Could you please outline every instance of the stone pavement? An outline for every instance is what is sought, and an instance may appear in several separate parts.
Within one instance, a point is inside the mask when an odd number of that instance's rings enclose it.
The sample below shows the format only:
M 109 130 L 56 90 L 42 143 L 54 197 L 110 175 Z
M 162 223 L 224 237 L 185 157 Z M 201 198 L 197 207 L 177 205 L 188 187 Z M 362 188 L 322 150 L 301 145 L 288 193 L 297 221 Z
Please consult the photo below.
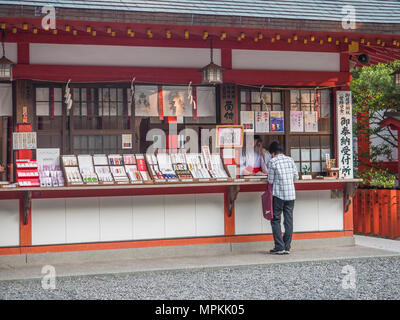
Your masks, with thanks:
M 267 254 L 267 248 L 262 250 L 254 250 L 247 252 L 242 251 L 229 254 L 207 254 L 194 256 L 168 257 L 148 257 L 133 259 L 118 259 L 106 261 L 84 261 L 71 263 L 67 261 L 52 263 L 47 263 L 45 259 L 40 263 L 22 265 L 18 266 L 4 262 L 0 263 L 0 281 L 7 280 L 34 279 L 43 277 L 42 271 L 43 265 L 50 264 L 55 267 L 57 277 L 108 274 L 114 274 L 181 269 L 182 270 L 241 266 L 249 266 L 275 264 L 287 264 L 299 262 L 324 261 L 346 259 L 356 259 L 370 257 L 400 256 L 400 241 L 355 235 L 355 245 L 339 246 L 328 246 L 320 248 L 308 249 L 303 247 L 292 251 L 290 255 L 279 256 Z

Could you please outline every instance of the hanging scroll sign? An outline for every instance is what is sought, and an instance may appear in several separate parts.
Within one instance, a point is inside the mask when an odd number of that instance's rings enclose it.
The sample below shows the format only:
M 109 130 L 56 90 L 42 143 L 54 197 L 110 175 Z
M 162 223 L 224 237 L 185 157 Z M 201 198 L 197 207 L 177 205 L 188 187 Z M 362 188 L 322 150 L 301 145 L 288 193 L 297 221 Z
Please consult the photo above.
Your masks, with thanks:
M 337 136 L 338 146 L 338 158 L 339 174 L 339 178 L 353 178 L 353 148 L 352 125 L 352 112 L 351 91 L 337 91 L 337 130 L 338 138 Z

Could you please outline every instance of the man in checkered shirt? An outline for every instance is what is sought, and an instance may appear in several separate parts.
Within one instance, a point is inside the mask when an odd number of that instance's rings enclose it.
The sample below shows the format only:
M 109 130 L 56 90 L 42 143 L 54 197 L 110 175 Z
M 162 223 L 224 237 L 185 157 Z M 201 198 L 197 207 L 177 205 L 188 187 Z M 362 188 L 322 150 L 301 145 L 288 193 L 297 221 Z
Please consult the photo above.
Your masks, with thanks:
M 282 145 L 274 141 L 269 147 L 269 151 L 272 157 L 268 164 L 268 183 L 273 184 L 273 219 L 271 220 L 271 224 L 274 240 L 275 248 L 269 251 L 272 254 L 289 254 L 291 244 L 293 229 L 293 212 L 296 196 L 294 184 L 294 181 L 299 179 L 297 168 L 292 158 L 284 155 L 284 150 Z M 285 233 L 282 238 L 281 223 L 281 215 L 283 211 Z

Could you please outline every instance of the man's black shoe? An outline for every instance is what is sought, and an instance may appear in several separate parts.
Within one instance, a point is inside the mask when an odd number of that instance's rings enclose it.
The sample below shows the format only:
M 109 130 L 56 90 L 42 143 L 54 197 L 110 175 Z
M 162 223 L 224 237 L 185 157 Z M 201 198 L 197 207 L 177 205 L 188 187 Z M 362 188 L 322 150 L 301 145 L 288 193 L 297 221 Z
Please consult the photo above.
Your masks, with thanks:
M 269 252 L 270 254 L 281 255 L 285 254 L 285 250 L 278 250 L 274 248 L 275 249 L 270 250 Z

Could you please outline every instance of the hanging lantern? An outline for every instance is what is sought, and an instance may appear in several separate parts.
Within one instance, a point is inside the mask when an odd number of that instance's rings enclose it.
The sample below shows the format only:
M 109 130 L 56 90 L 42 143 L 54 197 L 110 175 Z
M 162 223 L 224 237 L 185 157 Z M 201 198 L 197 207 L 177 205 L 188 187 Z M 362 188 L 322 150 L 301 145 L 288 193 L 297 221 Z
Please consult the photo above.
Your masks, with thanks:
M 205 84 L 221 84 L 223 81 L 222 74 L 225 69 L 213 63 L 213 54 L 212 37 L 211 39 L 211 60 L 210 64 L 199 70 L 202 72 L 202 83 Z
M 0 80 L 6 80 L 11 81 L 12 79 L 12 69 L 15 64 L 15 63 L 5 57 L 5 43 L 4 45 L 5 32 L 6 31 L 2 30 L 2 43 L 3 55 L 0 59 Z
M 400 68 L 399 68 L 396 70 L 391 75 L 395 76 L 394 77 L 394 83 L 395 87 L 398 87 L 399 89 L 400 85 Z

